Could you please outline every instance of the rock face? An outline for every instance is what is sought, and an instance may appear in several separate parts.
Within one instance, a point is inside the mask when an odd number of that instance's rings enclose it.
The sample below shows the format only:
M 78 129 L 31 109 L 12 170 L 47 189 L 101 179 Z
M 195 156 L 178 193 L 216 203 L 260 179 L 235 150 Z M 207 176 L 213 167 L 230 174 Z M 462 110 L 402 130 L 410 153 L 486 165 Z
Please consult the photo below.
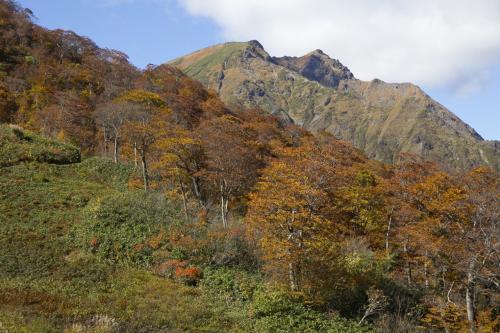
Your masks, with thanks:
M 394 162 L 400 153 L 411 153 L 419 155 L 425 159 L 435 161 L 451 169 L 467 169 L 481 164 L 500 170 L 500 142 L 483 140 L 477 132 L 444 107 L 430 97 L 417 86 L 409 83 L 386 83 L 377 79 L 368 82 L 357 80 L 347 67 L 318 49 L 302 57 L 271 57 L 257 40 L 244 43 L 234 42 L 213 46 L 174 60 L 170 64 L 179 68 L 208 87 L 217 91 L 224 102 L 252 107 L 259 107 L 270 113 L 278 115 L 314 132 L 327 131 L 363 150 L 369 157 L 386 162 Z
M 332 59 L 322 51 L 318 49 L 302 57 L 272 57 L 272 62 L 280 66 L 282 66 L 300 74 L 310 80 L 315 81 L 327 87 L 337 88 L 341 80 L 345 80 L 354 79 L 354 75 L 342 64 L 338 60 Z

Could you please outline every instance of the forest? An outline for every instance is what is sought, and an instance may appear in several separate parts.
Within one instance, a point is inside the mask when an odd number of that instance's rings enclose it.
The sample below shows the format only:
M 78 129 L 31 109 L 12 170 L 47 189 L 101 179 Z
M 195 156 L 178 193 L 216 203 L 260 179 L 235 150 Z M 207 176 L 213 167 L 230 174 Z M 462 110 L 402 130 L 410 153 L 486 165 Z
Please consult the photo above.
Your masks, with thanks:
M 33 23 L 33 13 L 11 0 L 0 0 L 0 332 L 429 332 L 499 332 L 500 328 L 499 173 L 482 166 L 462 173 L 405 153 L 392 165 L 369 159 L 359 150 L 327 133 L 314 134 L 261 110 L 223 104 L 216 94 L 169 65 L 151 66 L 137 70 L 120 51 L 100 48 L 90 40 L 70 31 L 48 30 Z

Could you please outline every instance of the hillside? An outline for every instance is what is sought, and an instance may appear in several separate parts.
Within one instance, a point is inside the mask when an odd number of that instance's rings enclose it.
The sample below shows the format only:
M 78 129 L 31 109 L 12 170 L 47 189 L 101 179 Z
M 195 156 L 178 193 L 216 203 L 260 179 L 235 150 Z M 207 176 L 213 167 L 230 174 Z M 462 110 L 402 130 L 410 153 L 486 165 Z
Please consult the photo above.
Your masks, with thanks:
M 303 58 L 271 58 L 257 42 L 220 45 L 179 61 L 197 75 L 211 74 L 205 81 L 214 91 L 170 65 L 150 66 L 140 71 L 129 64 L 125 53 L 101 48 L 87 38 L 62 30 L 48 30 L 32 23 L 33 14 L 10 0 L 0 1 L 0 332 L 175 332 L 337 333 L 462 332 L 500 332 L 498 282 L 500 274 L 498 236 L 500 178 L 497 171 L 482 167 L 450 174 L 434 163 L 406 153 L 389 165 L 369 158 L 362 151 L 322 129 L 315 105 L 344 120 L 366 120 L 366 128 L 383 120 L 386 100 L 379 97 L 392 91 L 394 122 L 405 126 L 399 91 L 415 97 L 422 92 L 410 85 L 398 86 L 357 81 L 346 67 L 317 50 Z M 242 83 L 240 91 L 225 104 L 217 94 Z M 475 132 L 457 120 L 449 126 L 472 137 L 481 140 Z M 276 104 L 276 97 L 283 106 L 272 114 L 254 106 Z M 373 117 L 357 109 L 369 97 Z M 413 123 L 431 128 L 428 119 L 420 114 Z M 368 146 L 367 135 L 362 128 L 354 134 Z M 418 109 L 420 99 L 407 97 L 405 103 Z M 351 113 L 336 114 L 340 106 L 350 107 Z M 250 99 L 246 104 L 238 101 L 238 96 Z M 343 132 L 352 131 L 346 122 Z M 392 126 L 383 133 L 394 133 Z
M 0 5 L 0 123 L 13 123 L 47 136 L 68 141 L 81 148 L 82 154 L 90 155 L 105 152 L 114 139 L 108 124 L 103 124 L 105 116 L 102 109 L 131 90 L 142 91 L 153 91 L 161 95 L 164 104 L 175 114 L 174 123 L 190 128 L 199 122 L 202 115 L 228 113 L 227 109 L 215 94 L 208 93 L 200 83 L 186 76 L 179 70 L 167 65 L 156 67 L 152 66 L 143 71 L 139 70 L 129 63 L 127 55 L 119 51 L 100 47 L 90 39 L 65 30 L 50 30 L 33 23 L 33 13 L 17 5 L 15 1 L 1 0 Z
M 355 79 L 353 74 L 337 60 L 332 59 L 318 49 L 302 57 L 271 57 L 257 40 L 245 43 L 227 43 L 207 48 L 174 60 L 170 63 L 217 92 L 226 103 L 257 107 L 289 120 L 314 132 L 327 131 L 361 149 L 371 158 L 386 162 L 396 162 L 400 153 L 412 153 L 450 168 L 463 170 L 480 165 L 485 165 L 496 169 L 500 169 L 500 152 L 498 142 L 484 141 L 477 132 L 444 107 L 430 97 L 418 87 L 409 83 L 386 83 L 377 79 L 367 82 Z
M 179 274 L 175 266 L 183 257 L 181 248 L 164 234 L 174 234 L 183 219 L 179 202 L 156 192 L 145 193 L 139 189 L 129 189 L 127 183 L 134 173 L 131 165 L 115 164 L 109 160 L 97 158 L 79 160 L 78 150 L 70 145 L 48 139 L 18 128 L 0 125 L 0 302 L 0 329 L 9 332 L 256 332 L 277 332 L 272 327 L 300 332 L 305 330 L 331 332 L 371 332 L 367 329 L 340 318 L 328 318 L 323 314 L 311 310 L 275 291 L 267 290 L 258 272 L 250 273 L 237 268 L 215 266 L 204 266 L 203 282 L 195 287 L 201 275 Z M 186 272 L 200 270 L 193 264 Z

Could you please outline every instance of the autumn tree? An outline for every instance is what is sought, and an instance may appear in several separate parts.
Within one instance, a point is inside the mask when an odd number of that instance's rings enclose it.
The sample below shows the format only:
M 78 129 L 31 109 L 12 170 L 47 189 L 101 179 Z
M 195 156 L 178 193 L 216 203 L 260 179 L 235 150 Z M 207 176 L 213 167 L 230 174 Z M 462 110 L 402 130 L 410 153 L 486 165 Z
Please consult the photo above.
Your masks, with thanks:
M 27 54 L 32 36 L 32 31 L 33 27 L 31 21 L 33 14 L 30 10 L 26 10 L 18 5 L 17 1 L 9 0 L 2 0 L 0 4 L 0 70 L 9 70 L 16 64 L 22 62 L 25 55 Z
M 450 277 L 459 290 L 463 290 L 465 306 L 470 333 L 477 332 L 477 320 L 476 303 L 478 290 L 477 285 L 498 287 L 498 218 L 499 214 L 498 205 L 498 175 L 486 169 L 475 169 L 463 177 L 454 177 L 441 172 L 426 177 L 422 182 L 415 185 L 414 192 L 417 207 L 421 213 L 421 218 L 409 225 L 407 230 L 415 241 L 421 255 L 432 258 L 433 263 L 445 266 L 447 270 L 455 273 Z
M 242 119 L 242 126 L 252 134 L 252 139 L 258 154 L 258 158 L 263 161 L 275 155 L 275 151 L 290 144 L 286 137 L 289 132 L 282 128 L 277 118 L 258 109 L 243 110 L 237 110 L 236 114 Z
M 144 189 L 148 190 L 149 185 L 148 158 L 155 143 L 167 134 L 169 110 L 162 99 L 156 94 L 142 90 L 132 90 L 127 92 L 118 99 L 119 102 L 125 102 L 134 105 L 133 111 L 130 115 L 129 121 L 124 125 L 124 132 L 127 140 L 139 153 L 141 162 L 141 166 Z
M 17 105 L 15 99 L 13 95 L 7 88 L 0 84 L 0 122 L 8 122 L 12 121 L 14 113 L 17 109 Z
M 173 123 L 186 129 L 192 130 L 196 128 L 202 120 L 221 116 L 230 112 L 215 93 L 207 91 L 200 82 L 190 78 L 185 75 L 178 69 L 169 65 L 164 64 L 159 66 L 149 66 L 136 82 L 137 87 L 157 93 L 167 102 L 172 111 L 171 119 Z
M 131 87 L 140 72 L 129 63 L 124 53 L 112 50 L 101 49 L 93 42 L 70 31 L 45 29 L 32 23 L 33 15 L 29 9 L 25 9 L 18 5 L 16 1 L 0 1 L 0 82 L 0 118 L 4 121 L 14 122 L 26 128 L 56 137 L 61 136 L 81 147 L 83 153 L 90 154 L 95 152 L 97 131 L 93 112 L 96 105 L 107 103 Z
M 260 164 L 257 158 L 257 152 L 251 140 L 251 135 L 241 124 L 240 120 L 231 116 L 223 116 L 206 121 L 201 124 L 197 132 L 202 143 L 207 159 L 207 165 L 206 176 L 215 192 L 219 197 L 221 219 L 224 228 L 227 228 L 228 206 L 231 200 L 240 195 L 250 188 L 256 178 L 258 169 Z
M 477 300 L 480 286 L 485 291 L 491 291 L 500 287 L 500 232 L 499 228 L 500 214 L 500 175 L 492 170 L 485 168 L 478 168 L 469 172 L 463 179 L 469 203 L 473 208 L 469 223 L 460 229 L 461 239 L 466 238 L 464 249 L 464 262 L 460 262 L 458 269 L 466 278 L 466 308 L 471 333 L 476 331 L 477 315 Z
M 419 246 L 412 238 L 412 232 L 408 232 L 408 228 L 411 228 L 415 221 L 419 221 L 421 217 L 420 205 L 416 202 L 415 187 L 422 182 L 428 177 L 441 171 L 435 163 L 423 160 L 417 156 L 410 154 L 403 153 L 398 156 L 397 162 L 391 167 L 391 174 L 389 178 L 385 183 L 386 191 L 384 196 L 387 208 L 390 213 L 387 222 L 385 241 L 385 246 L 387 253 L 398 257 L 397 266 L 402 268 L 405 282 L 408 286 L 412 286 L 414 283 L 415 264 L 417 259 L 423 263 L 425 286 L 429 287 L 430 265 L 430 257 L 426 255 L 429 252 L 423 251 L 416 259 L 414 250 Z
M 206 204 L 206 194 L 202 188 L 201 173 L 204 167 L 205 161 L 205 157 L 201 141 L 190 132 L 180 128 L 172 128 L 168 135 L 158 141 L 156 147 L 159 152 L 159 157 L 155 167 L 161 175 L 167 179 L 173 179 L 179 189 L 181 196 L 186 220 L 189 220 L 188 205 L 188 189 L 191 188 L 193 193 L 202 209 L 207 209 Z
M 316 139 L 306 139 L 297 147 L 284 148 L 279 154 L 263 171 L 254 191 L 250 196 L 250 201 L 246 220 L 249 227 L 249 235 L 256 238 L 263 253 L 263 258 L 269 271 L 280 281 L 287 281 L 290 290 L 303 292 L 318 303 L 330 301 L 335 293 L 343 289 L 367 288 L 370 279 L 362 279 L 373 273 L 368 266 L 375 268 L 376 264 L 371 253 L 369 238 L 365 238 L 366 233 L 371 227 L 374 233 L 381 229 L 376 227 L 382 214 L 376 198 L 369 194 L 359 195 L 377 183 L 370 178 L 369 182 L 363 179 L 356 180 L 351 175 L 359 174 L 359 168 L 365 161 L 355 150 L 346 149 L 345 144 L 327 136 Z M 351 275 L 356 270 L 356 279 Z M 366 177 L 361 172 L 361 178 Z M 346 299 L 353 298 L 346 295 Z
M 122 136 L 122 130 L 127 121 L 131 120 L 139 114 L 141 113 L 140 105 L 129 102 L 110 102 L 105 104 L 98 106 L 94 114 L 97 124 L 102 127 L 103 135 L 103 142 L 105 154 L 107 153 L 107 144 L 108 140 L 112 140 L 113 144 L 113 159 L 116 164 L 119 159 L 119 145 L 121 144 Z
M 247 219 L 251 231 L 255 232 L 264 251 L 264 260 L 267 261 L 274 273 L 287 280 L 291 291 L 298 291 L 303 289 L 302 281 L 307 259 L 305 256 L 312 246 L 319 244 L 327 238 L 336 234 L 335 225 L 326 220 L 318 211 L 320 205 L 324 203 L 325 194 L 311 186 L 306 175 L 298 170 L 290 169 L 286 164 L 276 161 L 265 169 L 256 187 L 256 191 L 250 195 L 250 205 Z

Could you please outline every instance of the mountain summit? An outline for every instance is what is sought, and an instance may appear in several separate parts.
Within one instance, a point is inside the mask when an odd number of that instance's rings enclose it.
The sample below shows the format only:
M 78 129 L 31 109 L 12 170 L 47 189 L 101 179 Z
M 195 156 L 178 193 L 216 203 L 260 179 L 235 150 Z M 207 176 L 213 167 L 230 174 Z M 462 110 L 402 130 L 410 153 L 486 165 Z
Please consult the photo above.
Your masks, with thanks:
M 327 87 L 337 88 L 340 82 L 340 81 L 354 79 L 354 76 L 347 67 L 342 64 L 339 60 L 332 59 L 321 50 L 317 49 L 301 57 L 291 57 L 287 56 L 283 57 L 272 57 L 272 62 L 280 66 L 282 66 L 300 74 L 311 81 L 315 81 Z
M 206 48 L 174 60 L 170 63 L 217 92 L 226 103 L 261 108 L 272 114 L 280 115 L 314 132 L 327 131 L 363 150 L 370 157 L 386 162 L 395 162 L 402 153 L 411 153 L 445 165 L 451 169 L 466 169 L 480 165 L 485 165 L 500 170 L 500 141 L 486 141 L 472 128 L 443 106 L 434 100 L 417 86 L 410 83 L 386 83 L 378 79 L 363 81 L 356 79 L 351 71 L 339 61 L 331 58 L 321 50 L 315 50 L 301 57 L 271 57 L 258 41 L 245 42 L 231 42 Z

